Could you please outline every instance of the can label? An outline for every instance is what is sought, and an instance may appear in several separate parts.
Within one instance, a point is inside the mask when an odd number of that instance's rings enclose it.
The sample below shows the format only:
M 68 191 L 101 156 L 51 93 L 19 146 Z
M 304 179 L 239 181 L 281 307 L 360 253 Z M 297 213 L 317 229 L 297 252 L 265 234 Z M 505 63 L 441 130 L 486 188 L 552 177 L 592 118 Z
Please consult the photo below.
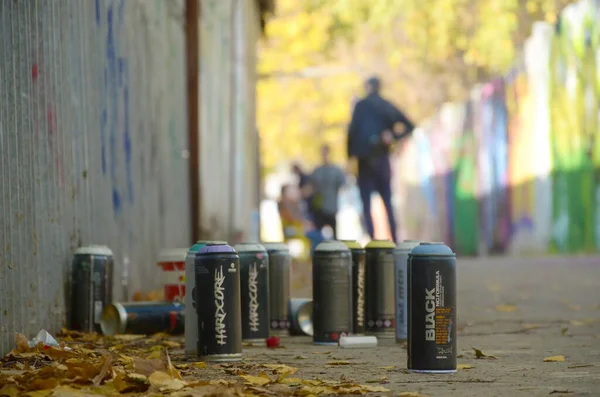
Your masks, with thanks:
M 341 335 L 346 335 L 352 333 L 353 321 L 352 292 L 352 260 L 350 252 L 338 252 L 334 254 L 323 254 L 315 253 L 313 261 L 313 339 L 315 343 L 334 343 L 338 341 Z
M 455 259 L 418 259 L 413 258 L 410 267 L 410 277 L 409 336 L 408 348 L 409 352 L 408 368 L 416 370 L 456 370 L 456 332 Z
M 193 354 L 197 353 L 197 347 L 198 333 L 197 328 L 198 322 L 196 308 L 195 283 L 195 274 L 194 267 L 195 253 L 193 252 L 186 255 L 185 272 L 185 286 L 184 290 L 185 316 L 185 352 L 188 354 Z
M 407 276 L 406 278 L 408 254 L 404 252 L 397 253 L 395 268 L 396 268 L 395 277 L 395 299 L 396 313 L 395 317 L 396 321 L 396 339 L 400 341 L 406 340 L 408 331 L 407 322 L 408 322 L 407 311 Z
M 352 251 L 353 297 L 353 333 L 363 333 L 365 329 L 365 321 L 366 323 L 365 314 L 365 251 L 359 252 Z
M 290 268 L 291 258 L 288 253 L 274 251 L 269 253 L 269 303 L 270 329 L 279 333 L 284 333 L 288 331 L 290 327 L 288 315 L 288 304 L 290 297 Z
M 242 335 L 244 340 L 255 339 L 265 339 L 269 337 L 269 312 L 268 283 L 269 281 L 267 256 L 266 253 L 240 253 L 241 282 L 242 326 Z
M 183 305 L 179 303 L 159 304 L 148 303 L 150 304 L 141 304 L 123 305 L 127 313 L 126 333 L 135 334 L 152 334 L 160 332 L 165 332 L 173 334 L 179 334 L 183 332 L 184 326 Z
M 367 312 L 367 331 L 374 333 L 385 333 L 394 332 L 395 324 L 395 284 L 394 280 L 395 266 L 392 249 L 372 249 L 367 254 L 366 274 L 367 292 L 366 300 Z
M 198 257 L 196 261 L 196 291 L 198 302 L 196 302 L 198 321 L 198 334 L 197 349 L 200 356 L 228 354 L 239 354 L 242 350 L 241 325 L 240 288 L 239 260 L 236 254 L 224 254 L 206 254 Z

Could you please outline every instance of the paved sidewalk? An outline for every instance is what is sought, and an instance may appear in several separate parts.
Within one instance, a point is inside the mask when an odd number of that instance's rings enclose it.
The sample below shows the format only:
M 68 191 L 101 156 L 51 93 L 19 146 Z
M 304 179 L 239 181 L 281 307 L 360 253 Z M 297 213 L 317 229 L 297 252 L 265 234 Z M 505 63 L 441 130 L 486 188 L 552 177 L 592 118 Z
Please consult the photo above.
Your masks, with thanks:
M 390 340 L 381 340 L 380 346 L 371 350 L 347 350 L 312 346 L 309 338 L 287 338 L 281 341 L 287 349 L 270 350 L 255 347 L 245 348 L 245 361 L 260 363 L 281 362 L 301 369 L 295 376 L 307 379 L 316 378 L 338 380 L 343 376 L 352 380 L 372 384 L 384 377 L 382 386 L 391 390 L 395 394 L 405 391 L 416 391 L 428 396 L 578 396 L 600 396 L 600 257 L 516 259 L 510 258 L 486 259 L 459 259 L 458 277 L 459 333 L 459 364 L 471 365 L 473 369 L 464 369 L 453 375 L 422 375 L 406 373 L 406 350 Z M 497 359 L 476 359 L 472 347 L 476 347 Z M 563 354 L 565 362 L 543 362 L 544 358 Z M 326 368 L 326 364 L 333 361 L 350 361 L 349 365 Z M 312 354 L 329 350 L 330 354 Z

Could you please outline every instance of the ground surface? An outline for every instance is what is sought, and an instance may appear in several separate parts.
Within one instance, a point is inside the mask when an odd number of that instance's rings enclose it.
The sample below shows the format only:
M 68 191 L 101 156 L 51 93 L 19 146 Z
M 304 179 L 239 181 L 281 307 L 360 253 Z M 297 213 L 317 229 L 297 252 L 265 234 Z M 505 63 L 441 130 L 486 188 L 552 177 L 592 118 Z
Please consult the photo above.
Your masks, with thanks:
M 580 395 L 600 396 L 600 257 L 574 257 L 570 258 L 522 259 L 471 259 L 459 260 L 458 275 L 458 297 L 459 351 L 463 354 L 458 363 L 472 365 L 472 369 L 459 370 L 456 374 L 443 376 L 408 374 L 403 370 L 406 366 L 406 350 L 389 341 L 381 340 L 380 346 L 371 350 L 348 350 L 311 346 L 309 338 L 291 338 L 283 342 L 288 348 L 274 352 L 256 348 L 245 349 L 246 360 L 271 362 L 275 359 L 301 369 L 298 377 L 336 379 L 343 375 L 363 383 L 387 377 L 385 387 L 395 392 L 416 391 L 429 396 L 523 396 Z M 351 365 L 326 369 L 324 364 L 336 360 L 350 361 Z M 472 347 L 477 348 L 498 359 L 476 359 Z M 564 355 L 565 362 L 542 362 L 545 357 Z M 296 295 L 307 294 L 301 285 L 296 285 Z M 310 354 L 331 350 L 330 354 Z M 380 368 L 394 365 L 395 369 Z M 308 359 L 295 359 L 300 355 Z M 567 391 L 574 394 L 561 393 L 557 391 Z
M 2 360 L 0 375 L 0 395 L 16 396 L 20 392 L 29 392 L 29 397 L 100 395 L 118 395 L 122 393 L 140 393 L 177 396 L 288 395 L 366 394 L 395 396 L 405 392 L 421 393 L 404 396 L 587 396 L 600 396 L 600 256 L 580 258 L 459 260 L 458 283 L 459 365 L 473 367 L 450 375 L 410 374 L 406 372 L 406 349 L 390 340 L 381 340 L 377 349 L 349 350 L 314 346 L 308 337 L 282 338 L 283 348 L 274 349 L 252 346 L 244 347 L 244 362 L 226 365 L 198 363 L 196 358 L 184 356 L 181 351 L 181 337 L 167 338 L 164 334 L 142 339 L 126 335 L 117 339 L 105 339 L 98 336 L 70 334 L 60 339 L 73 348 L 69 353 L 59 349 L 29 350 L 21 344 L 21 351 L 14 351 Z M 306 286 L 309 266 L 295 265 L 294 296 L 311 293 Z M 472 346 L 495 358 L 476 358 Z M 543 362 L 549 356 L 564 356 L 564 362 Z

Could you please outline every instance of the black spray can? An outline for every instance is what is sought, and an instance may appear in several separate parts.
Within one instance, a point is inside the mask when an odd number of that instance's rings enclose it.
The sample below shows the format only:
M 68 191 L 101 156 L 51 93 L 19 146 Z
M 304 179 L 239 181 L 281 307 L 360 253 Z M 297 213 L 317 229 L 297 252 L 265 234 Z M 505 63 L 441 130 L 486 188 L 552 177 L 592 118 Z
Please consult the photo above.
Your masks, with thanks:
M 102 311 L 112 300 L 113 270 L 113 252 L 106 246 L 85 246 L 75 250 L 72 266 L 70 321 L 70 329 L 86 332 L 101 332 L 100 326 Z
M 266 250 L 262 245 L 255 243 L 240 243 L 233 248 L 238 252 L 240 263 L 241 307 L 242 315 L 242 337 L 244 342 L 264 342 L 269 336 L 269 289 L 268 256 Z
M 353 290 L 352 294 L 353 314 L 353 327 L 352 332 L 359 335 L 365 333 L 365 250 L 357 241 L 343 240 L 343 241 L 350 250 L 352 257 L 352 286 Z
M 395 248 L 395 244 L 388 240 L 373 240 L 367 244 L 365 248 L 366 254 L 366 297 L 367 333 L 382 338 L 393 338 L 395 335 L 395 312 L 394 289 L 394 273 L 395 269 L 393 252 Z
M 268 252 L 269 260 L 269 294 L 270 336 L 284 336 L 289 334 L 289 329 L 290 325 L 288 311 L 290 296 L 290 274 L 291 258 L 288 247 L 282 243 L 262 243 Z
M 147 335 L 164 332 L 176 335 L 184 333 L 184 305 L 178 302 L 168 302 L 149 302 L 115 303 L 107 306 L 102 313 L 101 322 L 101 328 L 104 335 L 111 336 L 118 334 L 136 334 Z
M 409 371 L 438 373 L 455 372 L 457 368 L 456 360 L 457 354 L 456 325 L 456 257 L 452 250 L 443 243 L 422 243 L 410 252 L 408 266 L 408 363 L 407 367 Z
M 313 257 L 313 343 L 327 345 L 337 345 L 339 338 L 352 333 L 353 321 L 352 298 L 352 257 L 349 249 L 343 242 L 332 240 L 321 242 L 316 248 Z
M 217 244 L 208 243 L 197 252 L 195 262 L 196 284 L 196 306 L 198 318 L 198 356 L 203 361 L 240 361 L 242 357 L 241 304 L 240 293 L 239 257 L 233 248 L 226 244 Z
M 408 256 L 413 248 L 419 245 L 419 241 L 409 240 L 405 240 L 399 243 L 394 251 L 395 271 L 395 330 L 397 342 L 403 342 L 407 340 L 408 330 L 408 323 L 407 294 L 408 289 L 407 268 Z

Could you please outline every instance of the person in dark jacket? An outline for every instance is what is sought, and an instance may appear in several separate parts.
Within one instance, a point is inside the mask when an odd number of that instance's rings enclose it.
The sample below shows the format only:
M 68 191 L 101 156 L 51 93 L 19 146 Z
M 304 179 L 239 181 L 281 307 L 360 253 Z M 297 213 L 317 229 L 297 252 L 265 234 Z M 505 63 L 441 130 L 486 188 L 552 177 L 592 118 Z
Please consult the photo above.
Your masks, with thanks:
M 372 77 L 366 81 L 367 96 L 356 103 L 348 131 L 348 158 L 358 158 L 358 184 L 362 201 L 366 227 L 370 237 L 374 239 L 374 230 L 371 212 L 371 195 L 374 191 L 379 193 L 384 203 L 393 240 L 396 241 L 396 224 L 392 206 L 391 177 L 391 169 L 389 157 L 390 146 L 394 142 L 410 134 L 414 128 L 413 123 L 396 107 L 380 95 L 381 83 L 377 77 Z

